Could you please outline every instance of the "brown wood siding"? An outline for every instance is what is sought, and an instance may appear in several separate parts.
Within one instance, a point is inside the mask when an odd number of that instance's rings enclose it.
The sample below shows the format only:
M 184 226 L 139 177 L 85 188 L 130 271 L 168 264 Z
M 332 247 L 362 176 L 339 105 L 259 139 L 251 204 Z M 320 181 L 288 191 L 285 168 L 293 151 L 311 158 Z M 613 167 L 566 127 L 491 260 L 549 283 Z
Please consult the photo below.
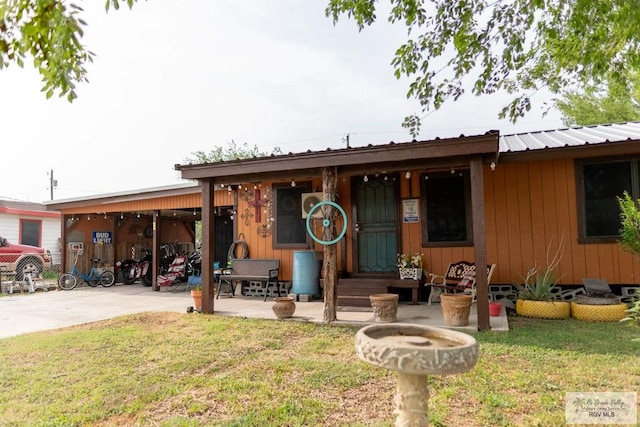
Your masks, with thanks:
M 89 205 L 60 210 L 63 214 L 92 213 L 112 213 L 161 210 L 200 208 L 202 204 L 202 196 L 199 192 L 194 194 L 181 195 L 139 200 L 132 200 L 124 202 L 110 203 Z M 233 206 L 233 194 L 225 190 L 216 190 L 214 200 L 215 206 Z
M 258 228 L 267 224 L 267 215 L 262 206 L 261 218 L 261 222 L 257 224 L 255 214 L 255 208 L 249 205 L 249 201 L 245 201 L 242 197 L 238 197 L 237 214 L 234 220 L 237 225 L 237 233 L 236 239 L 244 238 L 247 244 L 249 251 L 249 258 L 276 259 L 280 259 L 280 280 L 290 281 L 293 276 L 293 255 L 295 251 L 306 250 L 302 248 L 288 249 L 273 249 L 273 238 L 272 233 L 265 237 L 258 234 Z M 343 191 L 348 191 L 348 185 L 340 185 L 340 203 L 345 209 L 349 208 L 343 204 Z M 323 246 L 317 243 L 309 246 L 308 250 L 323 251 Z M 313 190 L 321 188 L 321 183 L 319 178 L 311 181 Z M 260 184 L 262 189 L 262 195 L 266 194 L 264 189 L 268 185 L 273 188 L 273 182 L 264 182 Z M 246 221 L 242 216 L 248 213 L 251 214 Z M 338 244 L 342 245 L 348 236 Z M 219 205 L 217 199 L 215 205 Z M 338 269 L 343 268 L 339 264 Z M 339 246 L 338 253 L 341 251 Z
M 533 265 L 545 265 L 547 249 L 551 243 L 553 249 L 564 235 L 564 255 L 557 271 L 561 277 L 560 284 L 581 284 L 584 277 L 604 278 L 611 284 L 637 284 L 640 280 L 640 263 L 633 255 L 623 252 L 617 243 L 578 244 L 578 222 L 574 163 L 572 159 L 552 160 L 498 164 L 494 172 L 485 166 L 485 174 L 486 222 L 488 262 L 497 264 L 491 283 L 510 284 L 520 280 Z M 469 247 L 459 248 L 446 247 L 442 248 L 422 248 L 427 271 L 441 274 L 451 261 L 466 260 L 473 261 L 473 250 Z M 403 251 L 413 251 L 416 237 L 419 233 L 411 227 L 403 226 Z

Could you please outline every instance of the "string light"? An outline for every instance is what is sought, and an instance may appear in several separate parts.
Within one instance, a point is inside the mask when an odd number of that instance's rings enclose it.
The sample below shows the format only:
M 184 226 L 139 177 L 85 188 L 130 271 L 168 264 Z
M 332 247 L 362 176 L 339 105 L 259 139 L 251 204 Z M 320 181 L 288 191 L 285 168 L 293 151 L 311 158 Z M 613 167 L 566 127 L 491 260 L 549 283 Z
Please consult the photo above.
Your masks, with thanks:
M 296 187 L 296 183 L 295 180 L 292 180 L 291 183 L 291 187 Z
M 363 180 L 365 183 L 369 181 L 368 177 L 365 173 Z

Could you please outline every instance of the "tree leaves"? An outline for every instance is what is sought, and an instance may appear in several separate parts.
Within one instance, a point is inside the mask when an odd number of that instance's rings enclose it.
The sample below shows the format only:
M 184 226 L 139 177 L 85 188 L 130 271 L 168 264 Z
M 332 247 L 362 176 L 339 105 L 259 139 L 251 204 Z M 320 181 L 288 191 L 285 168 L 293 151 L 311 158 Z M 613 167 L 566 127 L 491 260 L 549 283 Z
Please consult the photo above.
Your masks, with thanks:
M 472 93 L 477 96 L 503 90 L 515 95 L 514 99 L 500 111 L 499 116 L 508 118 L 514 122 L 531 110 L 531 97 L 542 88 L 557 94 L 570 85 L 597 83 L 607 79 L 626 84 L 625 68 L 640 66 L 640 8 L 637 1 L 615 0 L 515 0 L 510 2 L 477 0 L 434 0 L 423 6 L 423 2 L 412 0 L 392 0 L 389 22 L 404 22 L 411 37 L 397 49 L 391 62 L 396 78 L 412 77 L 406 96 L 418 99 L 424 111 L 438 108 L 448 100 L 457 100 L 465 91 L 464 81 L 473 80 Z M 375 21 L 375 1 L 331 0 L 325 12 L 336 21 L 344 14 L 355 20 L 361 30 Z
M 260 151 L 258 147 L 255 144 L 252 148 L 246 142 L 240 145 L 239 145 L 233 140 L 224 147 L 218 146 L 208 152 L 201 151 L 191 152 L 192 157 L 186 158 L 184 163 L 193 164 L 211 163 L 234 160 L 264 157 L 269 156 L 269 153 Z M 282 154 L 280 147 L 274 147 L 271 153 L 273 155 Z
M 568 126 L 577 125 L 583 126 L 597 124 L 623 122 L 640 120 L 640 73 L 629 71 L 624 80 L 628 80 L 627 84 L 621 83 L 619 79 L 613 79 L 598 85 L 590 85 L 580 89 L 563 91 L 561 98 L 555 100 L 555 105 L 562 112 L 564 124 Z

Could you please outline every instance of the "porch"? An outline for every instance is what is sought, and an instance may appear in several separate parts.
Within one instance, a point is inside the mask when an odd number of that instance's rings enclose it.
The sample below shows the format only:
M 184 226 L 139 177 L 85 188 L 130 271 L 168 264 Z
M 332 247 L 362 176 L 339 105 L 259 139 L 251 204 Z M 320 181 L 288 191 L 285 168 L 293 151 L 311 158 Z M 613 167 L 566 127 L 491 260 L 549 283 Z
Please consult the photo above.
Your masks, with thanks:
M 31 294 L 14 294 L 0 298 L 0 318 L 5 321 L 0 323 L 0 338 L 31 332 L 54 329 L 109 319 L 118 316 L 146 312 L 178 312 L 187 315 L 186 308 L 194 304 L 189 292 L 170 292 L 166 291 L 154 292 L 150 288 L 139 285 L 118 285 L 108 288 L 78 287 L 72 291 L 38 292 Z M 257 296 L 236 296 L 232 298 L 223 295 L 216 301 L 214 314 L 221 316 L 270 319 L 276 320 L 271 308 L 272 303 Z M 425 304 L 413 305 L 408 302 L 400 302 L 396 321 L 438 327 L 445 327 L 440 306 L 436 304 L 429 306 Z M 302 321 L 322 323 L 324 306 L 322 301 L 297 302 L 294 317 L 288 321 Z M 373 312 L 354 307 L 346 311 L 339 307 L 335 324 L 351 324 L 364 326 L 373 322 Z M 500 317 L 490 317 L 491 330 L 508 331 L 508 320 L 503 309 Z M 472 306 L 469 326 L 460 329 L 477 332 L 477 303 Z

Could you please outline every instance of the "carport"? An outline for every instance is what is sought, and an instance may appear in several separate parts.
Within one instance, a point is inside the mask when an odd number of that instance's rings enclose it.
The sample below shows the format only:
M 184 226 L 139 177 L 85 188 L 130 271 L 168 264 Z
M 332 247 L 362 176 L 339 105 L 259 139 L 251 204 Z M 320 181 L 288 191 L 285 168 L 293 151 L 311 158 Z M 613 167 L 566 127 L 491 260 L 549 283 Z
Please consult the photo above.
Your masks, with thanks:
M 100 258 L 103 265 L 108 268 L 114 266 L 116 261 L 128 258 L 140 259 L 142 250 L 152 250 L 153 289 L 158 291 L 157 280 L 160 264 L 161 246 L 170 244 L 179 247 L 182 252 L 188 252 L 194 249 L 196 244 L 196 223 L 201 220 L 202 190 L 198 183 L 189 182 L 174 185 L 98 195 L 93 196 L 44 202 L 48 210 L 61 211 L 61 271 L 69 271 L 73 262 L 72 248 L 82 244 L 84 254 L 78 265 L 81 270 L 87 272 L 90 267 L 90 261 L 93 257 Z M 237 202 L 232 195 L 220 200 L 213 212 L 220 218 L 231 218 Z M 229 234 L 232 240 L 235 234 L 232 220 L 226 220 L 230 227 Z

